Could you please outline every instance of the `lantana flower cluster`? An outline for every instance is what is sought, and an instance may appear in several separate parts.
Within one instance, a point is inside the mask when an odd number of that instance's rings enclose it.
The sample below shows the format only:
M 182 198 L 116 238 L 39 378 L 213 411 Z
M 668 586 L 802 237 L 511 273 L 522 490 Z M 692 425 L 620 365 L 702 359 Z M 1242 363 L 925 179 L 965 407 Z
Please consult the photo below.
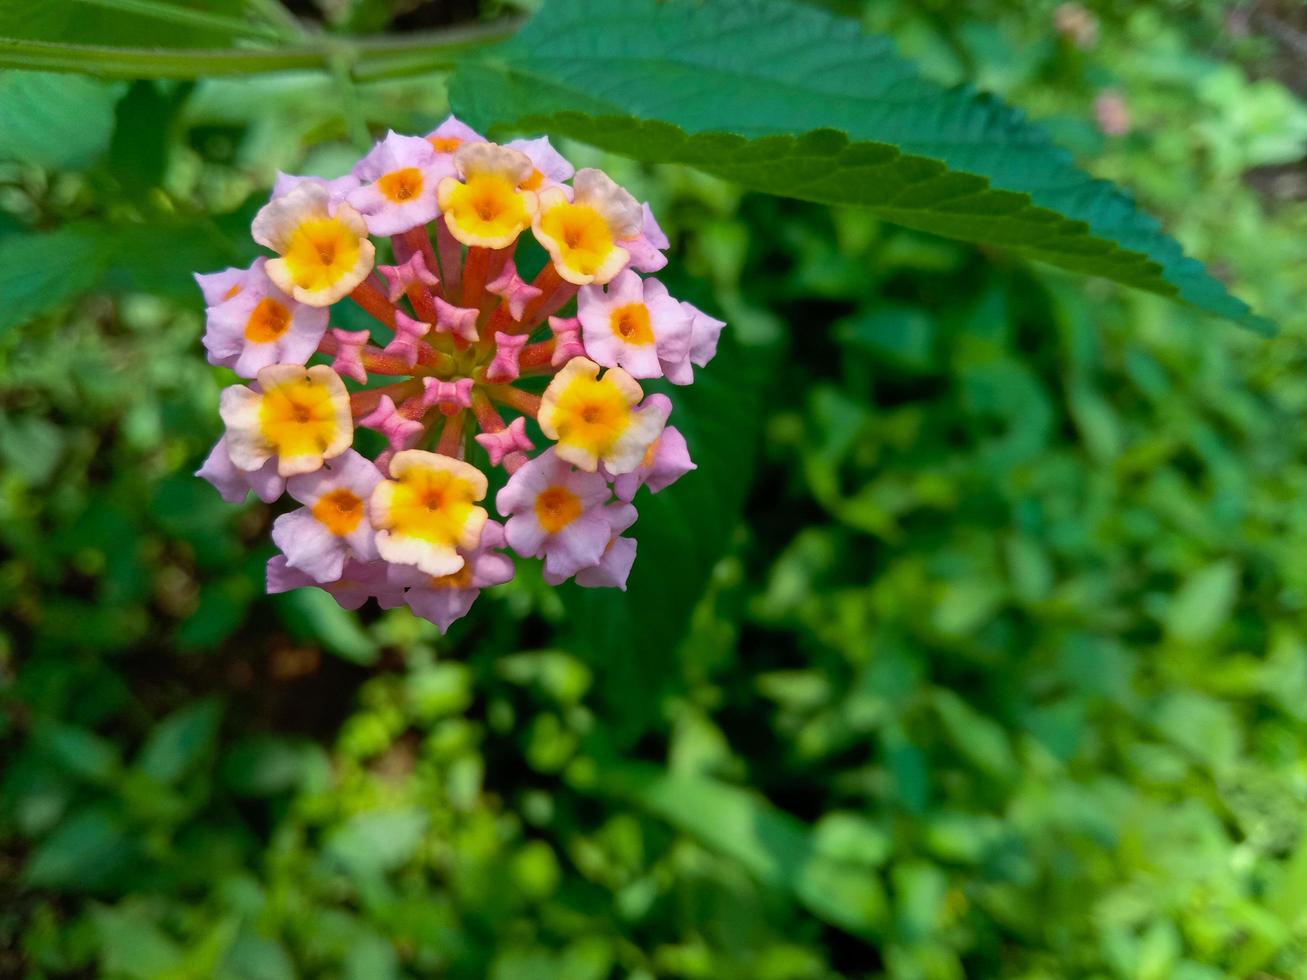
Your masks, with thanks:
M 576 170 L 543 138 L 495 144 L 452 117 L 424 138 L 389 133 L 342 179 L 282 175 L 252 225 L 253 239 L 272 253 L 243 268 L 196 276 L 208 307 L 204 344 L 210 360 L 247 380 L 223 390 L 220 406 L 225 431 L 198 473 L 234 503 L 253 492 L 266 503 L 287 494 L 300 506 L 275 519 L 271 537 L 281 552 L 267 564 L 268 592 L 317 585 L 351 610 L 374 598 L 385 609 L 405 604 L 444 631 L 470 608 L 482 589 L 511 580 L 516 556 L 542 559 L 547 582 L 624 589 L 636 554 L 634 498 L 642 486 L 657 493 L 694 468 L 683 437 L 669 422 L 671 399 L 641 388 L 649 378 L 687 386 L 714 355 L 723 323 L 671 295 L 651 274 L 665 267 L 668 242 L 649 209 L 597 168 Z M 516 265 L 517 245 L 530 233 L 549 258 L 528 282 Z M 332 324 L 340 303 L 357 303 L 377 325 L 359 331 Z M 382 449 L 371 459 L 354 446 L 359 428 L 376 430 Z M 488 471 L 495 466 L 509 475 L 488 511 Z

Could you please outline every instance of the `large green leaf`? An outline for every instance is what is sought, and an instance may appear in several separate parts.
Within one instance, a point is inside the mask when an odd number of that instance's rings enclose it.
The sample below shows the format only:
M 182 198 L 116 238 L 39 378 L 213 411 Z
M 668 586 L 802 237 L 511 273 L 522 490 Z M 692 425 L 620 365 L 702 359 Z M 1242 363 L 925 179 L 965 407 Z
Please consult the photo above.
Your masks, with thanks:
M 1232 296 L 1118 188 L 1084 173 L 1019 111 L 969 89 L 947 89 L 919 75 L 886 38 L 865 35 L 855 22 L 781 0 L 734 0 L 725 4 L 692 0 L 548 0 L 517 36 L 460 67 L 451 82 L 451 102 L 475 125 L 537 130 L 573 137 L 640 160 L 687 163 L 754 189 L 825 203 L 866 205 L 888 220 L 954 238 L 1003 246 L 1028 257 L 1166 295 L 1266 333 L 1273 327 Z

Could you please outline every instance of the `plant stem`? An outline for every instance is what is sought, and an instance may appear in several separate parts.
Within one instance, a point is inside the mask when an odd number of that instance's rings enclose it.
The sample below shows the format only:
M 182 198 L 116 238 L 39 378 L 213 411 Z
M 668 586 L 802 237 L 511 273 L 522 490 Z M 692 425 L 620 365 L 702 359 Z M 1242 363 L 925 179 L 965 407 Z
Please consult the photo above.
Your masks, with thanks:
M 344 56 L 349 76 L 356 81 L 409 76 L 453 68 L 465 53 L 513 34 L 521 21 L 505 20 L 490 24 L 394 37 L 366 38 L 306 37 L 303 42 L 278 48 L 256 49 L 191 49 L 126 47 L 0 38 L 0 67 L 69 72 L 124 79 L 194 79 L 211 76 L 248 75 L 294 70 L 330 70 L 333 58 Z

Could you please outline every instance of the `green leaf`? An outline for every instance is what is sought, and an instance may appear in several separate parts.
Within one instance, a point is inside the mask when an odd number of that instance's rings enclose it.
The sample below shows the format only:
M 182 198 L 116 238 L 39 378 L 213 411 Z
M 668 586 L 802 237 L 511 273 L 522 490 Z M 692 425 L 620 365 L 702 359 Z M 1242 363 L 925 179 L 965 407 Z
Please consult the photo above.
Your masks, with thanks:
M 122 45 L 185 47 L 228 44 L 235 38 L 252 34 L 269 36 L 266 26 L 243 16 L 244 0 L 8 0 L 0 6 L 0 36 L 19 39 L 86 43 L 103 46 Z
M 5 122 L 0 128 L 0 160 L 11 160 L 53 169 L 82 169 L 96 161 L 109 145 L 114 128 L 114 107 L 124 91 L 121 84 L 40 72 L 0 71 L 0 118 Z
M 696 376 L 694 385 L 675 391 L 676 407 L 668 423 L 682 431 L 698 468 L 656 495 L 643 490 L 634 501 L 641 517 L 633 530 L 639 541 L 637 559 L 625 592 L 569 586 L 563 592 L 573 641 L 596 667 L 601 691 L 612 708 L 619 740 L 636 737 L 657 713 L 659 692 L 672 677 L 677 647 L 714 566 L 736 528 L 755 457 L 762 414 L 758 403 L 775 359 L 769 353 L 741 347 L 727 331 L 714 362 Z
M 686 163 L 754 189 L 825 203 L 865 205 L 887 220 L 954 238 L 1003 246 L 1024 256 L 1169 296 L 1268 333 L 1273 326 L 1232 296 L 1120 190 L 1077 169 L 1069 155 L 1015 109 L 970 89 L 947 89 L 920 76 L 886 38 L 865 35 L 857 23 L 780 0 L 699 3 L 692 0 L 549 0 L 512 40 L 461 66 L 451 81 L 451 103 L 473 125 L 548 131 L 647 161 Z
M 63 823 L 35 849 L 27 863 L 22 877 L 29 886 L 59 891 L 82 892 L 99 888 L 111 881 L 135 860 L 138 846 L 118 815 L 103 808 L 93 808 L 76 813 Z
M 221 716 L 221 706 L 215 700 L 204 700 L 189 706 L 167 717 L 157 725 L 141 750 L 137 766 L 142 772 L 158 782 L 166 784 L 174 782 L 199 761 L 214 745 Z
M 331 595 L 318 588 L 303 588 L 282 594 L 271 599 L 291 633 L 299 639 L 316 641 L 326 650 L 354 663 L 369 665 L 375 663 L 379 656 L 378 645 L 360 626 L 354 613 L 342 609 Z
M 1209 639 L 1228 620 L 1238 595 L 1240 571 L 1235 562 L 1223 560 L 1201 569 L 1187 579 L 1172 599 L 1166 617 L 1166 630 L 1168 638 L 1183 643 L 1200 643 Z
M 880 857 L 871 851 L 854 861 L 844 861 L 819 848 L 808 826 L 754 794 L 704 777 L 668 774 L 652 766 L 630 763 L 600 769 L 597 784 L 603 792 L 625 798 L 711 848 L 741 863 L 763 886 L 790 895 L 820 919 L 861 938 L 872 940 L 882 931 L 886 916 L 886 898 L 878 875 L 866 866 Z
M 103 267 L 103 235 L 97 228 L 88 224 L 72 224 L 48 233 L 11 235 L 0 240 L 0 296 L 5 297 L 0 307 L 0 334 L 66 302 L 92 286 Z

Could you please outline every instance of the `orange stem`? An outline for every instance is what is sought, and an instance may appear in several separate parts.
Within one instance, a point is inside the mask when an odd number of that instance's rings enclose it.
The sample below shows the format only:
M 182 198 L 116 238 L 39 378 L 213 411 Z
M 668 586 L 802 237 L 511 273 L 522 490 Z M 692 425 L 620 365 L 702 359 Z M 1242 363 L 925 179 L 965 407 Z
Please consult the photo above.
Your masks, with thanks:
M 377 284 L 374 277 L 370 275 L 360 283 L 350 295 L 364 310 L 388 327 L 394 328 L 396 321 L 396 310 L 382 290 Z
M 460 411 L 455 415 L 448 417 L 436 448 L 437 453 L 459 459 L 464 457 L 464 427 L 466 416 L 466 411 Z
M 492 385 L 485 388 L 487 395 L 494 401 L 505 405 L 525 415 L 535 419 L 538 414 L 541 403 L 541 397 L 508 385 Z

